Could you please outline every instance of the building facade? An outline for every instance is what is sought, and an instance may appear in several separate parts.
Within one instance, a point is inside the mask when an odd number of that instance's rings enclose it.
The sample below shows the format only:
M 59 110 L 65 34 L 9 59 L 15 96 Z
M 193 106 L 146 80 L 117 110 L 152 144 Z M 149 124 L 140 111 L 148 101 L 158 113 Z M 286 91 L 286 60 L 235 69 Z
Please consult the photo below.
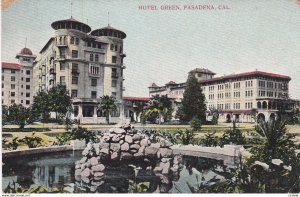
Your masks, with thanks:
M 32 54 L 31 50 L 25 47 L 16 56 L 18 63 L 12 63 L 2 62 L 2 105 L 9 106 L 13 104 L 21 104 L 26 107 L 28 107 L 32 104 L 33 100 L 34 89 L 33 76 L 33 66 L 36 56 Z
M 206 69 L 195 69 L 189 72 L 195 75 L 201 85 L 204 94 L 206 99 L 207 112 L 208 120 L 210 116 L 209 112 L 213 110 L 219 110 L 219 121 L 224 122 L 230 122 L 234 120 L 240 122 L 255 122 L 258 120 L 267 120 L 276 118 L 280 110 L 288 110 L 293 107 L 294 103 L 289 97 L 289 81 L 292 79 L 288 76 L 280 75 L 272 73 L 257 71 L 243 73 L 230 75 L 225 75 L 221 77 L 213 77 L 216 74 Z M 183 97 L 183 95 L 186 84 L 182 83 L 176 84 L 174 81 L 170 87 L 170 82 L 164 86 L 157 86 L 154 82 L 149 88 L 149 96 L 166 94 L 176 98 L 179 102 Z
M 123 52 L 123 39 L 127 37 L 125 33 L 110 26 L 93 30 L 87 25 L 78 21 L 71 17 L 71 19 L 55 21 L 51 25 L 55 31 L 55 35 L 49 39 L 49 40 L 40 52 L 40 57 L 34 65 L 34 74 L 35 92 L 47 90 L 58 84 L 65 85 L 71 95 L 73 104 L 74 111 L 73 118 L 77 119 L 82 123 L 105 123 L 105 115 L 97 106 L 101 96 L 107 95 L 115 97 L 117 102 L 117 109 L 111 115 L 110 122 L 118 122 L 122 118 L 123 112 L 122 98 L 124 89 L 123 84 L 123 70 L 125 67 L 123 64 L 123 59 L 126 55 Z

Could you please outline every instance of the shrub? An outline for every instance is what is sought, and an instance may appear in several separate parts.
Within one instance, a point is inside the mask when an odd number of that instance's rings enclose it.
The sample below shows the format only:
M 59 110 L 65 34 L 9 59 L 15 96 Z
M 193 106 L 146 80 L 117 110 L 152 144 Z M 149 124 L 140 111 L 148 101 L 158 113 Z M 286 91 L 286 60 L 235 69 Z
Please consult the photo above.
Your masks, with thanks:
M 19 142 L 21 141 L 17 139 L 19 138 L 17 137 L 15 137 L 15 139 L 14 137 L 10 143 L 8 143 L 8 148 L 13 149 L 11 150 L 16 150 L 20 144 Z
M 39 137 L 35 136 L 34 137 L 35 133 L 33 133 L 32 136 L 26 136 L 22 139 L 18 141 L 21 142 L 25 144 L 30 148 L 35 148 L 42 145 L 43 139 Z
M 221 144 L 222 146 L 226 144 L 230 144 L 241 145 L 245 144 L 245 138 L 242 133 L 240 129 L 237 128 L 235 122 L 233 122 L 233 126 L 232 129 L 225 131 L 221 139 Z
M 183 145 L 186 145 L 194 143 L 195 138 L 194 140 L 195 135 L 194 131 L 187 129 L 184 131 L 178 131 L 179 137 L 178 137 L 180 141 Z
M 216 136 L 215 135 L 216 132 L 207 132 L 209 133 L 205 134 L 205 138 L 200 139 L 198 143 L 199 144 L 210 147 L 214 146 L 218 146 L 220 143 L 220 139 Z
M 201 129 L 201 120 L 200 119 L 196 114 L 190 122 L 190 125 L 193 130 L 193 131 L 197 131 Z
M 64 144 L 69 141 L 72 140 L 77 140 L 75 139 L 81 140 L 85 140 L 87 144 L 90 140 L 91 141 L 95 142 L 97 138 L 96 137 L 94 133 L 87 130 L 86 128 L 78 127 L 79 128 L 75 128 L 70 132 L 63 133 L 61 136 L 57 136 L 56 138 L 59 144 L 60 145 Z

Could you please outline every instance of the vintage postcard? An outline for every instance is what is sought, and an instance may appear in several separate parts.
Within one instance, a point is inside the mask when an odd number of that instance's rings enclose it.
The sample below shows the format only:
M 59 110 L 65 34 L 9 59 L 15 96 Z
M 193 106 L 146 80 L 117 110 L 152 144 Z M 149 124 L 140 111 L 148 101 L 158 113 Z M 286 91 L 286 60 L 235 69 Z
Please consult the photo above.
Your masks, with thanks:
M 300 186 L 300 0 L 190 0 L 184 1 L 170 0 L 1 0 L 1 84 L 2 174 L 1 179 L 3 196 L 11 196 L 17 194 L 49 194 L 140 193 L 213 194 L 245 194 L 254 193 L 262 195 L 277 193 L 287 196 L 299 196 Z

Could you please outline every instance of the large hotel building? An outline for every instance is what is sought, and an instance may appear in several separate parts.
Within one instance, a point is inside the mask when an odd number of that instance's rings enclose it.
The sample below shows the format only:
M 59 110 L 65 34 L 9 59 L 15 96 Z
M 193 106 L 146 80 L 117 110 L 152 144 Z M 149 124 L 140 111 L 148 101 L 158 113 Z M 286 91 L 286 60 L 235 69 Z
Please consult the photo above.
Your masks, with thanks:
M 293 101 L 289 97 L 289 81 L 292 79 L 288 76 L 258 71 L 248 72 L 238 74 L 226 75 L 219 77 L 214 77 L 215 73 L 207 69 L 197 68 L 189 72 L 197 78 L 201 86 L 206 99 L 207 112 L 216 109 L 220 112 L 219 117 L 220 122 L 230 122 L 233 120 L 240 122 L 254 122 L 261 119 L 266 120 L 276 118 L 278 111 L 291 109 L 293 105 Z M 179 102 L 181 101 L 186 85 L 185 83 L 176 83 L 171 81 L 163 86 L 158 86 L 154 83 L 149 86 L 149 96 L 160 95 L 167 95 Z
M 31 49 L 25 48 L 15 57 L 19 60 L 19 64 L 6 63 L 2 63 L 2 104 L 6 105 L 10 105 L 14 103 L 29 106 L 32 102 L 33 97 L 38 91 L 48 90 L 52 87 L 58 84 L 65 85 L 71 95 L 74 109 L 74 118 L 78 119 L 82 123 L 100 123 L 105 122 L 105 117 L 101 109 L 97 109 L 97 103 L 103 95 L 115 96 L 117 103 L 117 109 L 111 115 L 111 122 L 119 122 L 124 112 L 122 100 L 124 88 L 123 85 L 123 70 L 125 67 L 123 64 L 123 59 L 126 55 L 123 51 L 123 39 L 127 37 L 125 33 L 110 26 L 93 30 L 86 24 L 80 22 L 71 17 L 70 19 L 56 21 L 51 24 L 56 33 L 52 36 L 41 50 L 38 58 L 32 54 Z

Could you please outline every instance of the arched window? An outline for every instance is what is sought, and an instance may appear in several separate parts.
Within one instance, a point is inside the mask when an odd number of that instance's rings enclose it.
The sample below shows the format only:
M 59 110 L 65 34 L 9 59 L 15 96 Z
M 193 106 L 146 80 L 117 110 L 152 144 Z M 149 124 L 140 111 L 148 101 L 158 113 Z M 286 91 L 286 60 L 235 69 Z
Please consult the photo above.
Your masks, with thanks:
M 97 54 L 95 54 L 95 61 L 98 62 L 99 60 L 99 55 Z
M 94 57 L 92 53 L 90 55 L 90 61 L 94 61 Z

